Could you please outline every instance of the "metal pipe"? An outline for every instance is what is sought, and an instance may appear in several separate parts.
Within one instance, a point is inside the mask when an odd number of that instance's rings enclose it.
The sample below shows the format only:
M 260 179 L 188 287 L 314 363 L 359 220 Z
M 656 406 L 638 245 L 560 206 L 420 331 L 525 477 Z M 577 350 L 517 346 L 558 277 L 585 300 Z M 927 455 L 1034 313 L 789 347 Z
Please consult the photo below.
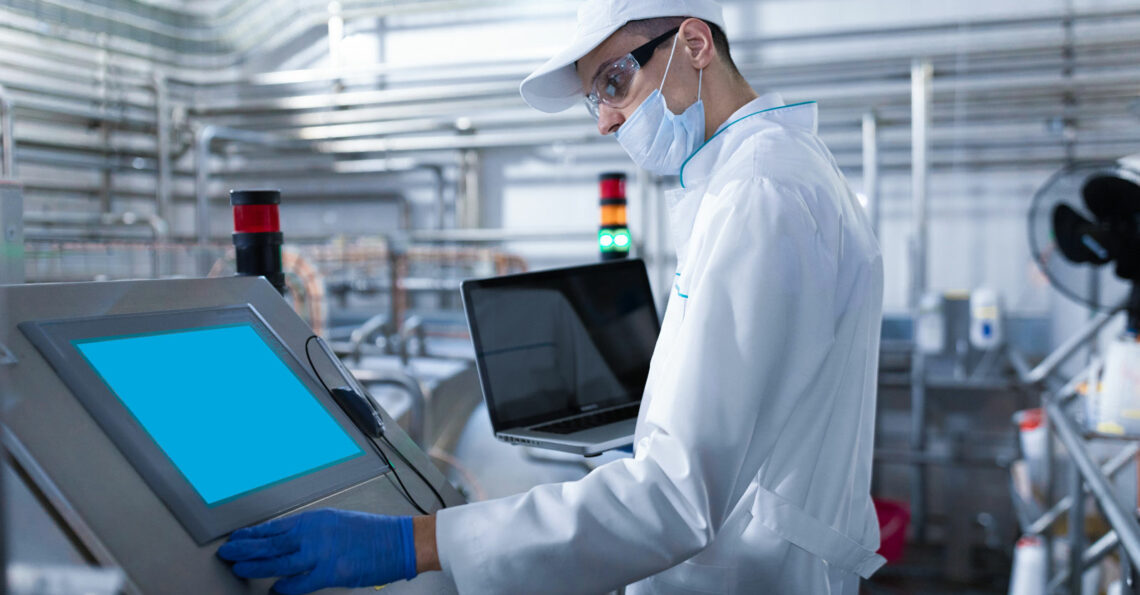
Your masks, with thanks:
M 1068 580 L 1069 593 L 1078 594 L 1082 592 L 1082 586 L 1081 581 L 1083 574 L 1080 570 L 1085 553 L 1086 538 L 1085 531 L 1085 493 L 1083 486 L 1081 470 L 1073 465 L 1070 469 L 1070 496 L 1074 501 L 1070 508 L 1068 518 L 1069 567 L 1070 571 Z
M 637 241 L 640 247 L 638 253 L 647 263 L 647 267 L 657 267 L 658 253 L 656 248 L 657 240 L 650 241 L 652 225 L 651 223 L 652 197 L 650 189 L 651 181 L 651 173 L 639 167 L 636 173 L 637 192 L 640 215 L 640 232 Z
M 112 14 L 115 23 L 129 22 L 131 27 L 162 37 L 180 41 L 182 46 L 192 51 L 169 52 L 164 62 L 169 66 L 191 63 L 203 69 L 231 67 L 241 64 L 252 50 L 261 49 L 268 50 L 285 44 L 312 28 L 327 23 L 328 13 L 323 4 L 291 0 L 272 0 L 260 3 L 257 12 L 230 24 L 220 25 L 213 31 L 202 33 L 182 23 L 172 23 L 167 25 L 151 24 L 148 20 L 126 12 L 114 12 L 109 14 L 106 5 L 86 9 L 72 0 L 40 0 L 58 5 L 59 9 L 79 13 L 81 19 L 110 19 Z M 486 8 L 487 0 L 405 0 L 401 2 L 354 2 L 344 0 L 342 14 L 346 20 L 430 11 L 447 11 L 468 8 Z M 217 46 L 233 48 L 230 53 L 221 55 L 207 55 L 209 49 Z M 127 53 L 126 44 L 119 44 L 118 50 Z M 199 48 L 202 55 L 194 55 L 193 50 Z M 501 4 L 508 4 L 509 0 L 496 0 Z
M 912 65 L 911 76 L 912 150 L 912 186 L 913 220 L 914 225 L 911 300 L 911 308 L 916 308 L 927 287 L 928 216 L 929 166 L 932 90 L 933 68 L 929 60 L 915 60 Z
M 1045 454 L 1044 482 L 1045 486 L 1044 500 L 1046 504 L 1053 502 L 1055 497 L 1056 459 L 1057 452 L 1056 445 L 1056 432 L 1052 424 L 1046 423 L 1045 428 L 1045 439 L 1046 443 Z M 1052 532 L 1044 532 L 1043 536 L 1046 553 L 1045 559 L 1043 580 L 1048 581 L 1053 572 L 1055 562 L 1054 558 L 1056 539 Z
M 104 215 L 102 220 L 106 223 L 120 223 L 127 226 L 139 224 L 147 226 L 151 231 L 153 240 L 152 257 L 152 278 L 160 278 L 161 272 L 161 252 L 158 245 L 164 243 L 169 237 L 169 227 L 166 221 L 157 215 L 148 215 L 140 217 L 131 212 L 126 212 L 118 215 Z
M 1019 374 L 1023 383 L 1030 385 L 1035 385 L 1045 380 L 1055 369 L 1066 361 L 1090 339 L 1098 333 L 1118 314 L 1123 310 L 1123 304 L 1111 311 L 1100 313 L 1086 324 L 1079 332 L 1072 336 L 1050 354 L 1037 366 L 1025 374 Z
M 515 123 L 589 121 L 582 114 L 568 113 L 562 116 L 538 115 L 526 110 L 508 88 L 502 95 L 487 99 L 458 99 L 454 97 L 426 104 L 385 104 L 384 108 L 364 108 L 345 111 L 289 113 L 286 120 L 278 116 L 261 117 L 257 114 L 242 114 L 243 125 L 261 128 L 310 127 L 360 123 L 383 127 L 374 123 L 386 120 L 414 119 L 426 127 L 426 118 L 437 117 L 440 127 L 455 127 L 450 117 L 459 110 L 471 113 L 502 109 L 512 111 L 508 115 L 481 115 L 477 124 L 482 127 L 489 123 L 508 125 Z M 1040 99 L 1032 105 L 1023 97 L 1009 96 L 1009 92 L 1019 90 L 1020 77 L 1015 83 L 1009 76 L 998 80 L 1005 83 L 990 90 L 1002 89 L 1003 93 L 970 98 L 974 104 L 987 104 L 987 111 L 968 114 L 975 119 L 1004 122 L 1013 121 L 1036 122 L 1056 114 L 1056 102 L 1047 93 L 1066 81 L 1059 76 L 1048 76 L 1035 83 L 1033 92 Z M 858 115 L 844 114 L 844 119 L 861 116 L 866 110 L 867 101 L 862 96 L 897 92 L 898 85 L 892 84 L 889 88 L 870 85 L 859 85 L 858 96 L 843 90 L 843 95 L 832 93 L 827 114 L 834 114 L 848 107 Z M 809 84 L 827 85 L 829 77 L 835 77 L 836 61 L 820 62 L 821 69 L 817 76 L 806 77 L 799 71 L 792 80 L 764 80 L 783 89 L 802 89 Z M 973 78 L 994 78 L 995 72 L 1006 73 L 1021 63 L 1001 64 L 993 71 L 985 69 L 956 74 L 940 88 L 949 91 Z M 891 63 L 872 75 L 886 82 L 900 74 L 899 69 Z M 1116 62 L 1099 66 L 1095 63 L 1085 64 L 1092 69 L 1112 68 L 1118 79 L 1127 76 Z M 1103 103 L 1104 99 L 1084 92 L 1082 109 L 1095 109 L 1097 102 Z M 857 62 L 840 62 L 841 66 L 858 73 L 861 64 Z M 881 108 L 885 114 L 901 111 L 887 103 Z M 1109 78 L 1089 79 L 1082 82 L 1109 83 Z M 1119 107 L 1113 106 L 1103 114 L 1119 114 Z M 898 114 L 884 120 L 903 120 L 906 116 Z M 757 79 L 771 78 L 768 72 L 757 74 Z M 323 133 L 336 132 L 341 129 L 317 129 Z M 212 104 L 208 99 L 201 102 L 206 110 Z M 870 74 L 850 81 L 866 81 Z M 1011 107 L 994 112 L 1003 103 Z M 970 59 L 972 63 L 985 57 L 980 55 Z M 1127 78 L 1134 86 L 1136 75 Z M 1121 96 L 1128 96 L 1127 89 L 1121 89 Z M 519 117 L 526 114 L 526 122 L 520 122 Z M 819 89 L 808 89 L 813 95 Z M 948 117 L 937 113 L 935 118 Z
M 63 213 L 27 213 L 24 218 L 26 224 L 49 227 L 74 226 L 89 229 L 93 227 L 136 226 L 144 226 L 150 230 L 153 249 L 151 266 L 153 278 L 158 278 L 160 273 L 160 251 L 158 247 L 169 239 L 169 227 L 165 220 L 153 214 L 141 215 L 129 211 L 120 213 L 104 213 L 92 215 Z M 29 238 L 35 237 L 34 232 Z
M 285 148 L 308 148 L 308 143 L 281 138 L 269 133 L 236 129 L 206 124 L 195 131 L 195 193 L 196 215 L 196 234 L 199 253 L 199 272 L 203 275 L 207 274 L 212 266 L 212 259 L 208 252 L 210 240 L 210 208 L 209 185 L 210 172 L 209 165 L 211 143 L 215 140 L 220 139 Z
M 482 212 L 481 198 L 482 162 L 481 156 L 478 151 L 469 149 L 463 151 L 461 155 L 460 172 L 460 187 L 457 219 L 459 227 L 469 229 L 481 228 Z
M 361 362 L 362 352 L 362 347 L 365 342 L 370 341 L 378 332 L 384 334 L 387 341 L 390 341 L 389 337 L 390 333 L 386 328 L 388 326 L 389 314 L 381 313 L 375 315 L 367 320 L 360 326 L 351 331 L 349 345 L 347 355 L 351 355 L 358 366 Z
M 818 33 L 789 34 L 734 42 L 734 46 L 756 43 L 768 43 L 809 42 L 824 40 L 846 39 L 855 36 L 879 37 L 891 35 L 912 35 L 916 33 L 978 31 L 1003 27 L 1038 26 L 1051 26 L 1068 19 L 1079 21 L 1098 20 L 1111 21 L 1140 16 L 1140 12 L 1135 9 L 1121 9 L 1123 10 L 1076 13 L 1066 10 L 1047 15 L 1024 17 L 979 19 L 967 22 L 939 23 L 921 25 L 913 24 L 896 27 L 866 28 L 855 30 L 842 30 Z
M 193 110 L 195 114 L 207 116 L 251 114 L 276 110 L 297 112 L 334 107 L 340 109 L 356 106 L 380 106 L 424 102 L 453 100 L 458 97 L 482 100 L 517 96 L 517 83 L 512 80 L 498 79 L 488 82 L 458 82 L 379 90 L 360 90 L 250 99 L 234 98 L 231 94 L 208 102 L 200 100 Z M 1016 78 L 988 76 L 978 78 L 960 77 L 947 81 L 939 93 L 999 94 L 1003 92 L 1017 92 L 1024 96 L 1046 99 L 1054 99 L 1058 85 L 1082 86 L 1084 94 L 1112 92 L 1122 97 L 1128 97 L 1138 78 L 1137 69 L 1118 66 L 1109 72 L 1085 72 L 1075 75 L 1071 79 L 1049 72 L 1022 75 Z M 907 83 L 891 78 L 897 71 L 889 71 L 878 80 L 853 80 L 842 86 L 826 76 L 837 77 L 833 72 L 815 79 L 767 80 L 764 85 L 783 83 L 781 87 L 789 96 L 809 96 L 815 99 L 839 102 L 860 99 L 865 107 L 867 100 L 878 101 L 892 98 L 905 93 L 911 88 Z M 998 71 L 1004 74 L 1008 69 Z
M 1112 487 L 1100 471 L 1085 447 L 1074 424 L 1050 395 L 1044 395 L 1043 405 L 1051 426 L 1055 428 L 1057 436 L 1065 446 L 1085 483 L 1097 501 L 1106 518 L 1118 535 L 1124 549 L 1131 560 L 1140 560 L 1140 527 L 1133 513 L 1123 507 L 1116 498 Z
M 1063 568 L 1049 580 L 1046 592 L 1050 593 L 1054 591 L 1067 581 L 1070 581 L 1070 593 L 1080 594 L 1082 590 L 1080 583 L 1085 571 L 1097 564 L 1111 553 L 1120 545 L 1120 540 L 1115 531 L 1109 531 L 1083 552 L 1080 561 L 1080 572 L 1076 573 L 1077 590 L 1072 590 L 1073 582 L 1071 568 Z
M 919 303 L 926 287 L 927 202 L 930 141 L 929 137 L 932 76 L 933 72 L 930 62 L 926 60 L 915 60 L 912 65 L 911 82 L 912 180 L 914 213 L 913 218 L 914 232 L 912 244 L 910 305 L 916 321 Z M 926 452 L 926 426 L 925 422 L 926 392 L 925 356 L 917 350 L 912 354 L 911 427 L 910 447 L 917 452 Z M 926 495 L 927 473 L 925 466 L 915 464 L 912 468 L 912 517 L 916 541 L 924 543 L 926 534 Z
M 1073 500 L 1070 495 L 1066 495 L 1051 508 L 1040 516 L 1027 527 L 1026 534 L 1043 534 L 1072 507 Z M 1130 443 L 1101 467 L 1101 471 L 1107 478 L 1112 478 L 1129 463 L 1132 462 L 1137 453 L 1140 452 L 1140 443 Z
M 1049 61 L 1042 61 L 1037 52 L 1048 44 L 1041 44 L 1039 39 L 1035 39 L 1031 44 L 1017 43 L 1018 52 L 1022 52 L 1025 47 L 1034 48 L 1032 54 L 1018 54 L 1011 51 L 1001 50 L 996 43 L 984 50 L 1001 54 L 992 58 L 988 64 L 987 68 L 1005 68 L 1009 65 L 1018 65 L 1027 64 L 1026 68 L 1030 68 L 1034 72 L 1043 72 L 1045 67 L 1053 63 Z M 428 141 L 421 141 L 401 143 L 381 143 L 363 144 L 351 146 L 336 146 L 328 147 L 329 150 L 391 150 L 395 149 L 411 151 L 422 150 L 426 147 L 436 150 L 457 148 L 453 141 L 441 138 Z M 825 76 L 835 76 L 836 68 L 833 61 L 827 62 L 819 61 L 807 81 L 797 75 L 802 71 L 802 65 L 795 65 L 799 67 L 796 78 L 792 76 L 792 65 L 786 65 L 758 70 L 757 72 L 778 74 L 792 84 L 797 84 L 801 87 L 805 84 L 818 84 Z M 150 63 L 141 57 L 131 62 L 124 58 L 125 54 L 113 47 L 108 47 L 109 56 L 114 57 L 115 72 L 130 70 L 133 80 L 146 83 L 147 72 L 151 67 Z M 860 71 L 868 71 L 888 77 L 894 67 L 889 64 L 891 56 L 886 58 L 866 61 L 855 64 L 848 60 L 842 63 L 842 69 L 849 70 L 857 66 Z M 521 145 L 550 144 L 554 137 L 543 134 L 537 134 L 531 138 L 514 138 L 505 136 L 497 138 L 492 138 L 496 146 L 505 146 L 509 143 Z M 489 80 L 499 80 L 511 77 L 511 71 L 495 64 L 477 65 L 482 70 L 476 75 L 485 77 Z M 1047 76 L 1035 75 L 1032 82 L 1034 88 L 1038 89 L 1040 93 L 1052 93 L 1057 84 L 1058 77 L 1051 75 Z M 1085 83 L 1091 81 L 1099 85 L 1109 85 L 1114 77 L 1120 78 L 1119 70 L 1114 70 L 1107 75 L 1085 80 L 1077 80 L 1077 87 L 1083 87 Z M 895 86 L 889 86 L 882 89 L 868 88 L 861 88 L 859 92 L 863 96 L 873 99 L 876 93 L 894 93 Z M 190 74 L 177 69 L 172 73 L 175 83 L 175 92 L 179 93 L 181 89 L 178 85 L 185 82 Z M 990 77 L 995 80 L 1000 79 L 999 84 L 1005 90 L 1016 88 L 1018 80 L 1011 77 Z M 514 95 L 514 90 L 504 87 L 502 102 L 509 105 L 521 105 Z M 209 79 L 204 75 L 216 76 L 216 70 L 210 73 L 200 72 L 192 73 L 194 85 L 203 84 Z M 768 38 L 757 43 L 799 43 L 802 39 L 790 38 Z M 838 38 L 865 36 L 869 35 L 867 30 L 838 32 Z M 200 105 L 209 106 L 219 98 L 209 93 L 204 93 Z M 1140 15 L 1136 10 L 1124 15 L 1114 15 L 1111 19 L 1102 15 L 1100 20 L 1115 20 L 1121 18 L 1129 18 Z M 1000 20 L 990 24 L 994 27 L 1019 26 L 1016 23 L 1012 24 L 1006 20 Z M 826 39 L 836 37 L 835 32 L 829 32 L 825 34 L 811 34 L 811 38 Z M 1041 17 L 1040 24 L 1058 22 L 1059 17 Z M 61 45 L 49 40 L 42 40 L 35 43 L 54 44 L 50 51 L 56 51 Z M 525 68 L 529 68 L 525 60 L 516 61 L 521 72 Z M 507 120 L 532 123 L 534 120 L 512 117 Z M 948 88 L 953 88 L 953 81 L 947 81 L 945 87 L 940 83 L 939 89 Z M 859 114 L 865 108 L 866 102 L 860 97 Z M 582 137 L 570 137 L 563 140 L 576 143 Z M 117 84 L 122 84 L 124 77 L 116 75 Z M 18 28 L 23 27 L 26 19 L 13 26 Z M 21 98 L 20 105 L 22 110 L 28 108 Z M 999 88 L 989 83 L 985 83 L 985 88 Z M 1100 41 L 1088 47 L 1102 47 Z M 228 88 L 221 90 L 230 95 L 233 90 Z M 71 51 L 71 55 L 81 56 L 81 52 Z M 513 103 L 507 102 L 507 96 L 514 97 Z M 233 77 L 234 81 L 241 82 L 243 77 Z M 888 162 L 890 149 L 884 146 L 884 152 L 888 154 Z M 77 46 L 73 44 L 65 49 L 74 50 Z M 978 53 L 977 48 L 972 48 L 971 55 Z M 396 68 L 398 67 L 384 64 L 383 68 Z M 192 97 L 189 92 L 184 92 L 182 96 L 187 97 Z M 932 161 L 937 160 L 937 154 L 931 154 Z M 940 25 L 945 32 L 953 29 Z M 29 38 L 25 35 L 21 43 L 27 42 Z M 894 167 L 888 163 L 883 168 Z M 971 67 L 977 64 L 971 59 Z M 1044 161 L 1038 160 L 1033 163 L 1044 163 Z M 483 141 L 475 139 L 475 144 Z M 1123 85 L 1131 84 L 1124 80 Z M 851 118 L 859 117 L 856 113 Z M 890 110 L 889 105 L 883 109 Z M 28 67 L 17 67 L 26 70 Z M 900 28 L 896 32 L 900 32 L 904 29 Z M 436 88 L 429 91 L 437 92 Z M 62 110 L 62 105 L 56 107 Z M 138 92 L 131 95 L 137 96 Z M 851 107 L 857 107 L 852 103 Z M 147 107 L 148 113 L 151 108 Z M 932 116 L 937 115 L 932 112 Z
M 51 226 L 55 227 L 62 226 L 92 227 L 97 226 L 143 226 L 149 228 L 153 237 L 162 237 L 169 234 L 168 224 L 156 215 L 140 215 L 131 211 L 114 214 L 89 214 L 56 212 L 52 213 L 30 212 L 25 214 L 24 221 L 30 225 Z
M 777 67 L 774 71 L 770 66 L 755 73 L 755 77 L 763 79 L 772 86 L 788 86 L 777 80 L 771 80 L 779 76 L 780 68 L 786 69 L 790 67 Z M 819 65 L 827 72 L 820 72 L 819 76 L 824 78 L 819 82 L 830 81 L 838 76 L 834 69 L 835 67 L 834 61 L 830 61 Z M 856 67 L 862 64 L 849 60 L 847 60 L 842 63 L 846 67 L 843 71 L 842 76 L 845 77 L 858 76 L 858 70 Z M 474 66 L 464 65 L 463 76 L 470 77 L 472 72 L 480 72 L 484 66 Z M 797 63 L 795 71 L 795 80 L 800 81 L 804 80 L 804 65 Z M 1058 78 L 1054 77 L 1057 81 L 1047 86 L 1051 89 L 1055 89 L 1057 85 L 1069 82 L 1063 77 Z M 1077 65 L 1081 65 L 1083 70 L 1096 70 L 1095 64 L 1083 62 Z M 976 64 L 978 60 L 984 59 L 985 54 L 969 59 L 972 68 L 977 69 Z M 205 105 L 211 105 L 210 94 L 202 95 L 201 103 Z M 893 69 L 890 61 L 886 61 L 880 69 Z M 1046 47 L 1038 48 L 1042 53 L 1052 49 L 1055 45 L 1050 45 Z M 1098 46 L 1089 46 L 1088 50 L 1095 54 Z M 1119 68 L 1112 70 L 1116 76 L 1120 76 L 1120 71 Z M 890 76 L 891 72 L 880 73 L 876 72 L 876 75 Z M 37 37 L 34 43 L 42 44 L 43 40 Z M 521 68 L 517 76 L 521 77 L 524 72 Z M 977 54 L 978 50 L 972 50 L 971 55 Z M 873 66 L 882 60 L 869 63 Z M 868 77 L 864 76 L 860 78 L 851 80 L 861 80 Z M 1084 45 L 1080 49 L 1084 52 L 1086 51 Z M 28 49 L 31 49 L 39 46 L 32 46 Z M 416 66 L 422 70 L 422 66 L 418 65 Z M 1092 68 L 1086 68 L 1086 66 L 1095 66 Z M 1050 68 L 1049 72 L 1056 69 Z M 963 77 L 955 77 L 956 80 Z M 58 94 L 58 92 L 54 92 L 51 94 Z M 200 81 L 199 84 L 203 83 L 205 81 Z M 748 75 L 751 76 L 751 70 Z
M 207 125 L 197 130 L 195 137 L 196 146 L 195 157 L 196 232 L 198 251 L 198 268 L 201 275 L 205 276 L 212 266 L 212 259 L 207 252 L 210 239 L 210 229 L 209 178 L 210 145 L 217 133 L 217 127 Z
M 171 114 L 169 102 L 169 93 L 164 74 L 157 73 L 154 77 L 157 147 L 156 200 L 156 211 L 159 217 L 166 221 L 171 221 L 172 197 L 171 180 L 172 176 L 171 159 Z
M 408 238 L 414 242 L 431 243 L 495 243 L 511 241 L 578 241 L 588 239 L 597 239 L 597 230 L 523 230 L 475 228 L 471 229 L 425 230 L 413 230 L 408 233 Z
M 171 221 L 173 214 L 171 147 L 171 109 L 169 103 L 169 93 L 164 74 L 156 73 L 154 77 L 157 157 L 156 184 L 156 212 L 158 217 L 165 222 Z M 163 256 L 156 248 L 154 255 L 154 278 L 161 278 L 164 273 Z M 156 236 L 156 242 L 166 242 L 170 234 L 164 233 L 160 236 Z
M 137 27 L 164 37 L 199 43 L 206 47 L 236 47 L 229 55 L 195 56 L 188 52 L 165 52 L 165 59 L 171 67 L 192 63 L 205 70 L 231 68 L 241 63 L 251 48 L 264 48 L 269 38 L 275 37 L 285 44 L 289 41 L 281 32 L 307 31 L 310 27 L 320 24 L 327 13 L 320 5 L 264 2 L 257 12 L 251 10 L 241 18 L 207 24 L 207 34 L 183 23 L 172 23 L 158 29 L 139 17 L 119 11 L 114 14 L 116 19 L 134 19 L 139 21 Z M 927 33 L 951 33 L 966 29 L 974 31 L 1004 27 L 1051 26 L 1066 18 L 1081 22 L 1114 21 L 1138 16 L 1138 11 L 1130 9 L 1076 13 L 1058 13 L 1031 17 L 980 19 L 961 23 L 848 30 L 768 37 L 733 41 L 740 47 L 763 44 L 812 42 L 864 36 L 878 38 L 890 35 L 912 35 L 916 32 Z M 446 8 L 485 7 L 483 2 L 418 2 L 386 3 L 382 6 L 369 6 L 365 9 L 349 8 L 343 12 L 346 18 L 378 17 L 400 12 L 438 10 Z M 95 12 L 94 18 L 107 18 L 106 6 L 99 6 L 88 10 Z M 74 2 L 52 1 L 60 4 L 62 9 L 74 9 Z M 521 12 L 522 16 L 541 16 L 547 11 Z M 513 14 L 520 14 L 517 4 L 510 4 Z M 283 27 L 281 22 L 290 22 L 294 27 Z M 37 31 L 29 24 L 29 31 Z
M 13 114 L 13 104 L 5 88 L 0 85 L 0 148 L 3 154 L 2 166 L 0 166 L 0 177 L 10 179 L 15 177 L 15 148 Z
M 437 165 L 423 165 L 422 168 L 428 171 L 433 175 L 436 213 L 435 214 L 435 229 L 442 230 L 446 228 L 446 199 L 445 195 L 446 191 L 446 183 L 443 168 Z M 413 227 L 412 222 L 408 221 L 404 228 L 409 230 Z
M 926 429 L 925 420 L 926 398 L 926 386 L 925 357 L 916 349 L 912 356 L 911 397 L 911 424 L 910 447 L 913 452 L 926 453 Z M 915 462 L 911 469 L 911 504 L 915 541 L 924 544 L 926 535 L 926 501 L 927 471 L 925 465 Z
M 537 142 L 543 141 L 544 140 L 538 139 L 534 141 Z M 1053 83 L 1050 83 L 1050 88 L 1052 84 Z M 548 139 L 545 141 L 548 142 Z
M 864 114 L 862 123 L 863 139 L 863 187 L 873 232 L 877 238 L 880 234 L 881 211 L 879 185 L 878 116 L 873 109 Z

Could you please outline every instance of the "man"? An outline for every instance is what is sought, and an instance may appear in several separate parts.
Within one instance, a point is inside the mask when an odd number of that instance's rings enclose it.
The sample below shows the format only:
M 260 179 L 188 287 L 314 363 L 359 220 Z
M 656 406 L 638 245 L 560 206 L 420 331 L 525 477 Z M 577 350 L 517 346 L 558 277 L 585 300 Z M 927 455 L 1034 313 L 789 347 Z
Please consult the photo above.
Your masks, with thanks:
M 629 593 L 857 593 L 859 580 L 880 567 L 878 526 L 869 495 L 882 293 L 881 258 L 866 217 L 816 130 L 816 104 L 785 105 L 777 95 L 757 96 L 736 69 L 729 54 L 720 7 L 711 0 L 588 0 L 581 9 L 575 42 L 522 83 L 523 98 L 545 112 L 567 109 L 584 96 L 602 134 L 613 134 L 638 165 L 661 175 L 679 175 L 681 187 L 667 197 L 678 266 L 637 424 L 634 457 L 604 465 L 577 482 L 536 487 L 526 494 L 439 511 L 438 517 L 393 518 L 332 511 L 307 513 L 238 532 L 219 554 L 238 561 L 234 572 L 251 577 L 290 575 L 276 585 L 285 594 L 326 586 L 382 584 L 440 568 L 453 577 L 461 593 L 599 593 L 629 585 Z

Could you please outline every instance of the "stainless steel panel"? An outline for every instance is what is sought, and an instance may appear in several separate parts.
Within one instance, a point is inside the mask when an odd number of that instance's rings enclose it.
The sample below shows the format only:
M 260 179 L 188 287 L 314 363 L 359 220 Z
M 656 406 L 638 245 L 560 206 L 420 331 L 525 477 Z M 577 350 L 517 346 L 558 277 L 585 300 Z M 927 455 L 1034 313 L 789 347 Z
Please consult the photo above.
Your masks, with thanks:
M 20 363 L 0 368 L 0 394 L 6 395 L 5 421 L 36 462 L 49 475 L 61 495 L 122 566 L 129 579 L 144 593 L 198 594 L 203 593 L 233 594 L 266 593 L 270 581 L 238 581 L 214 554 L 221 539 L 199 548 L 34 348 L 15 327 L 21 321 L 53 318 L 142 312 L 253 303 L 291 349 L 302 354 L 304 341 L 312 332 L 265 280 L 256 277 L 198 280 L 147 281 L 11 286 L 0 287 L 0 342 L 10 347 Z M 388 474 L 303 507 L 338 507 L 388 514 L 416 514 L 402 497 Z M 390 417 L 385 415 L 390 438 L 444 495 L 449 504 L 462 504 L 462 499 Z M 440 573 L 428 573 L 410 582 L 387 587 L 386 593 L 451 593 L 455 587 Z M 430 492 L 398 461 L 394 461 L 414 496 L 423 503 L 432 502 Z

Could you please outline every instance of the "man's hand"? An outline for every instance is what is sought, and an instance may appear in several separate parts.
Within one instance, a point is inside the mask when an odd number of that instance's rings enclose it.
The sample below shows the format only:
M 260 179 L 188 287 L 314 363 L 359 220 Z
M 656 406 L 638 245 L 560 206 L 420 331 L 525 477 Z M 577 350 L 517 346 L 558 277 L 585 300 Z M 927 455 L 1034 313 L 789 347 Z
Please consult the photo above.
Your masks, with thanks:
M 234 562 L 233 573 L 244 578 L 285 577 L 275 583 L 273 590 L 284 595 L 299 595 L 330 587 L 360 587 L 382 585 L 417 576 L 416 533 L 412 517 L 395 517 L 329 509 L 323 509 L 299 514 L 236 531 L 218 551 L 218 557 Z M 434 554 L 434 521 L 431 525 L 431 554 Z

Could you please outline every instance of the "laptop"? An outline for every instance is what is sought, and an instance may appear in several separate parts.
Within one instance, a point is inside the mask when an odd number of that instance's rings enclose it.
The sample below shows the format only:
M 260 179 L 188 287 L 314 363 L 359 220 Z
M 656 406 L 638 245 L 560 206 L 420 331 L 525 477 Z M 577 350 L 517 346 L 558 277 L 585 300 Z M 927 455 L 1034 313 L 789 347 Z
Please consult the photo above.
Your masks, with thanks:
M 476 367 L 496 438 L 507 442 L 591 456 L 631 444 L 638 411 L 659 329 L 659 322 L 644 262 L 636 259 L 466 281 L 460 287 L 476 357 Z

